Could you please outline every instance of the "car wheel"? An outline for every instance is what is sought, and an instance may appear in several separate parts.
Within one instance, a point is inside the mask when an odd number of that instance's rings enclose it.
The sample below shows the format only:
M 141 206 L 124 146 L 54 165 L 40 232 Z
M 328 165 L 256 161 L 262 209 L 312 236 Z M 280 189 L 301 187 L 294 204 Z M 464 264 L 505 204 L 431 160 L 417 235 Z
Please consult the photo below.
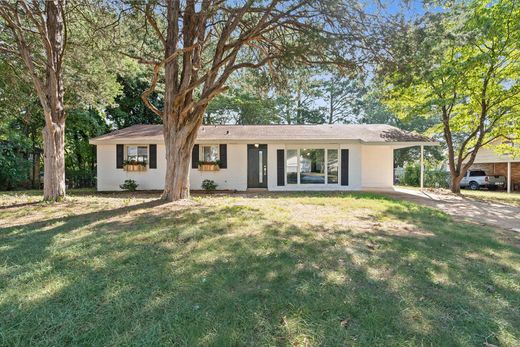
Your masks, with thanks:
M 478 190 L 479 188 L 479 184 L 477 182 L 473 181 L 471 182 L 470 182 L 468 186 L 470 188 L 468 189 L 474 190 Z
M 492 185 L 487 188 L 491 191 L 495 191 L 499 188 L 495 185 Z

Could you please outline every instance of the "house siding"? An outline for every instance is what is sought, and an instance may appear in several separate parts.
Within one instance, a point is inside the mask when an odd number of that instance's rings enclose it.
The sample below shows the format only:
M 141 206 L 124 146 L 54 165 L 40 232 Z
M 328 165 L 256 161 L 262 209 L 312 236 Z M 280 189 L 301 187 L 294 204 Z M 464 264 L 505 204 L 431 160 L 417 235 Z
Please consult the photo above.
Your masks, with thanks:
M 157 168 L 139 172 L 130 172 L 116 168 L 116 144 L 109 144 L 107 145 L 97 145 L 97 189 L 100 191 L 109 191 L 120 190 L 119 185 L 128 179 L 135 180 L 138 185 L 138 190 L 162 190 L 164 186 L 164 182 L 166 166 L 165 155 L 165 146 L 162 144 L 157 144 Z
M 268 143 L 268 191 L 313 191 L 359 190 L 367 188 L 391 188 L 393 184 L 393 147 L 385 145 L 367 145 L 347 143 L 337 144 L 301 143 L 297 145 L 281 143 Z M 297 147 L 304 148 L 333 148 L 349 150 L 349 181 L 347 187 L 340 184 L 331 184 L 277 185 L 277 150 L 284 150 Z M 164 144 L 157 143 L 157 169 L 148 169 L 142 172 L 130 172 L 116 168 L 116 144 L 97 145 L 97 186 L 99 191 L 109 191 L 120 190 L 119 186 L 127 179 L 134 179 L 139 185 L 138 190 L 163 190 L 166 166 Z M 247 190 L 247 143 L 227 143 L 227 168 L 216 171 L 200 171 L 196 168 L 190 170 L 190 189 L 199 190 L 204 179 L 211 179 L 218 185 L 218 189 L 243 191 Z
M 197 190 L 201 189 L 202 182 L 206 179 L 213 180 L 218 185 L 216 189 L 245 191 L 247 188 L 247 144 L 227 144 L 227 168 L 218 170 L 220 171 L 200 171 L 197 169 L 190 169 L 190 183 L 191 189 Z
M 507 155 L 503 155 L 496 153 L 492 147 L 488 147 L 490 148 L 480 148 L 475 158 L 475 163 L 485 163 L 506 162 L 510 161 L 515 162 L 520 162 L 520 158 L 513 158 Z
M 393 147 L 389 146 L 377 146 L 363 145 L 361 153 L 361 165 L 360 165 L 362 176 L 361 185 L 363 189 L 378 188 L 387 188 L 393 186 Z

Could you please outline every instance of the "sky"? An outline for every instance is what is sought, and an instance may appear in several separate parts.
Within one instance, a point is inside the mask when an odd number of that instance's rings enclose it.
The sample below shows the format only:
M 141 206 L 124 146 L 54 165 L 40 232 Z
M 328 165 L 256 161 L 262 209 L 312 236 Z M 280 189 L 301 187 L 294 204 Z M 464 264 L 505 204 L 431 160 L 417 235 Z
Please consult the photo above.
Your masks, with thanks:
M 415 19 L 413 18 L 425 13 L 425 9 L 423 5 L 423 0 L 407 0 L 409 1 L 401 0 L 361 0 L 362 3 L 365 4 L 367 10 L 371 12 L 376 13 L 381 11 L 380 7 L 382 6 L 384 13 L 394 15 L 399 13 L 403 13 L 407 19 Z

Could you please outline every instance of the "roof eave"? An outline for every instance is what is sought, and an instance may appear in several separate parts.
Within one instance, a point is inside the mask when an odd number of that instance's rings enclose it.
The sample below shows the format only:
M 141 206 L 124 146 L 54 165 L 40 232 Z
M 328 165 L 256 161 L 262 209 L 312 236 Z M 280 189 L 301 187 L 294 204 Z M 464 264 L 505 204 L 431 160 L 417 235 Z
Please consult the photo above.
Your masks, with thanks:
M 257 139 L 259 138 L 243 139 L 216 138 L 212 139 L 197 139 L 195 143 L 200 143 L 207 144 L 219 142 L 232 143 L 248 143 L 257 142 L 280 143 L 299 143 L 303 142 L 312 143 L 335 143 L 339 142 L 344 143 L 359 143 L 367 145 L 388 145 L 406 147 L 421 146 L 438 146 L 439 142 L 429 141 L 364 141 L 360 139 L 350 139 L 332 138 L 328 139 L 319 138 L 297 139 Z M 151 137 L 144 137 L 140 138 L 96 139 L 96 138 L 88 140 L 90 144 L 95 145 L 122 144 L 153 143 L 163 144 L 164 142 L 163 138 Z
M 420 146 L 437 146 L 441 145 L 437 142 L 433 141 L 394 141 L 390 142 L 362 142 L 363 144 L 370 145 L 391 145 L 393 146 L 402 148 Z

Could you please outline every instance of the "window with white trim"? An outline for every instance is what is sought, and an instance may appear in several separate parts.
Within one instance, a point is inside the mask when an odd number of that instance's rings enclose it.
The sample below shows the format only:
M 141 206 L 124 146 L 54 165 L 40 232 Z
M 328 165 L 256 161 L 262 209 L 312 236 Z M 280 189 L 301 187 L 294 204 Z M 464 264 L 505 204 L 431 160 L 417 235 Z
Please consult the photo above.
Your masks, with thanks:
M 135 161 L 141 163 L 147 163 L 148 161 L 148 146 L 140 145 L 127 145 L 126 150 L 126 160 L 129 161 Z
M 219 160 L 219 145 L 201 145 L 200 148 L 200 156 L 199 154 L 200 161 L 207 162 L 215 162 Z

